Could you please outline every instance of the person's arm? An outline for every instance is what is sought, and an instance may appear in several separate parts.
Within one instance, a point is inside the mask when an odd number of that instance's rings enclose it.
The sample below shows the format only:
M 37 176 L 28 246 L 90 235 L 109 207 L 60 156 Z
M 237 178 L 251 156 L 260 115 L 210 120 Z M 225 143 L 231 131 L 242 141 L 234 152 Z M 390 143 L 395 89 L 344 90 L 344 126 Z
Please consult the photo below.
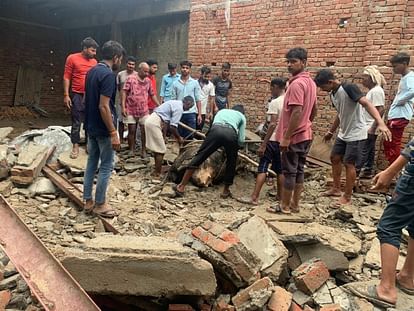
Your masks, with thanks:
M 406 93 L 398 100 L 397 105 L 405 105 L 406 103 L 414 98 L 414 77 L 407 77 L 407 79 L 406 81 L 408 89 Z
M 310 115 L 309 119 L 312 123 L 317 114 L 317 103 L 315 102 Z
M 368 99 L 364 96 L 359 99 L 359 102 L 374 119 L 376 124 L 377 124 L 377 128 L 383 135 L 385 140 L 387 141 L 391 141 L 392 136 L 390 131 L 382 119 L 381 116 L 378 111 Z
M 212 119 L 212 116 L 214 112 L 215 94 L 215 87 L 210 80 L 210 89 L 208 98 L 207 111 L 207 116 L 206 120 L 209 121 Z
M 70 81 L 73 71 L 73 64 L 70 57 L 68 57 L 65 64 L 63 80 L 63 92 L 64 97 L 63 101 L 66 107 L 70 110 L 72 106 L 72 104 L 71 99 L 69 95 Z
M 148 91 L 148 94 L 152 100 L 156 105 L 157 106 L 161 105 L 160 104 L 158 99 L 156 95 L 156 88 L 153 88 L 151 84 L 150 87 Z
M 123 88 L 120 92 L 121 102 L 121 111 L 123 116 L 125 117 L 127 116 L 126 109 L 126 92 Z
M 157 96 L 156 98 L 156 95 L 152 95 L 151 98 L 156 104 L 158 106 L 160 105 L 160 101 L 159 103 Z
M 270 138 L 273 134 L 276 128 L 278 123 L 279 117 L 277 114 L 272 114 L 271 117 L 267 132 L 258 150 L 258 155 L 261 157 L 263 157 L 266 149 L 267 144 Z
M 179 144 L 182 144 L 183 143 L 183 139 L 179 134 L 177 127 L 173 126 L 170 126 L 170 130 L 173 135 L 176 139 Z
M 164 101 L 165 93 L 166 83 L 165 79 L 166 81 L 165 75 L 162 79 L 162 81 L 160 91 L 160 102 L 163 103 Z
M 200 97 L 201 89 L 201 88 L 198 82 L 196 82 L 196 85 L 194 91 L 194 98 L 196 102 L 197 112 L 197 124 L 201 124 L 202 120 L 201 103 Z
M 230 80 L 230 83 L 226 98 L 226 105 L 229 110 L 230 106 L 230 102 L 229 98 L 230 98 L 232 91 L 231 93 L 232 89 L 232 83 Z
M 245 135 L 246 123 L 246 119 L 244 115 L 243 114 L 242 120 L 239 126 L 238 135 L 238 142 L 239 146 L 243 146 L 245 142 Z
M 330 141 L 333 135 L 336 131 L 339 126 L 340 122 L 339 115 L 337 114 L 335 119 L 327 133 L 324 136 L 323 141 L 326 142 Z
M 105 96 L 100 94 L 99 109 L 102 120 L 107 128 L 111 138 L 112 148 L 115 150 L 119 150 L 120 146 L 120 141 L 118 135 L 118 133 L 113 123 L 111 110 L 110 107 L 110 97 Z
M 369 134 L 375 134 L 376 128 L 377 130 L 377 125 L 376 121 L 374 121 L 371 127 L 368 131 Z M 375 106 L 375 107 L 380 115 L 381 117 L 382 118 L 385 111 L 384 106 Z
M 387 168 L 387 169 L 379 173 L 373 178 L 373 182 L 374 186 L 371 188 L 374 190 L 382 190 L 388 188 L 388 187 L 392 180 L 404 167 L 408 162 L 408 159 L 401 155 Z

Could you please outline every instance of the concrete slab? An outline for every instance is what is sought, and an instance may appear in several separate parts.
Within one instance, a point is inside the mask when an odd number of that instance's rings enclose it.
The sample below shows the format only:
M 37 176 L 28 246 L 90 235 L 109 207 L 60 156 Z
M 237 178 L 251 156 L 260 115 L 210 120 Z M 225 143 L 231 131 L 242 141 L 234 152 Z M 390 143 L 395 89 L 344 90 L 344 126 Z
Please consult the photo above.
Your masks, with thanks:
M 24 166 L 28 167 L 29 166 L 33 163 L 36 158 L 42 155 L 48 150 L 48 146 L 38 145 L 33 143 L 29 143 L 24 149 L 20 151 L 17 161 L 17 165 Z
M 343 253 L 329 246 L 325 245 L 321 243 L 316 243 L 314 244 L 296 245 L 295 247 L 297 251 L 302 262 L 308 261 L 313 258 L 319 258 L 327 265 L 329 270 L 338 271 L 343 271 L 348 270 L 349 266 L 349 262 Z
M 87 160 L 88 156 L 86 152 L 83 148 L 80 148 L 78 157 L 75 159 L 70 158 L 70 154 L 71 152 L 70 150 L 62 153 L 58 158 L 58 160 L 62 165 L 78 170 L 82 170 L 82 171 L 86 169 Z
M 13 127 L 4 127 L 0 128 L 0 142 L 1 142 L 13 131 Z
M 279 213 L 279 214 L 267 212 L 266 209 L 270 206 L 268 205 L 259 205 L 252 213 L 252 214 L 258 216 L 263 219 L 267 222 L 273 221 L 284 222 L 291 222 L 304 223 L 313 221 L 313 217 L 311 211 L 307 209 L 303 209 L 299 212 L 301 213 L 293 214 L 283 214 Z
M 55 252 L 62 263 L 87 292 L 106 295 L 110 294 L 121 295 L 151 296 L 176 295 L 194 295 L 207 296 L 214 295 L 216 288 L 216 282 L 212 265 L 206 261 L 198 257 L 197 253 L 175 241 L 157 237 L 145 238 L 130 236 L 124 236 L 102 235 L 85 243 L 81 249 L 60 249 Z

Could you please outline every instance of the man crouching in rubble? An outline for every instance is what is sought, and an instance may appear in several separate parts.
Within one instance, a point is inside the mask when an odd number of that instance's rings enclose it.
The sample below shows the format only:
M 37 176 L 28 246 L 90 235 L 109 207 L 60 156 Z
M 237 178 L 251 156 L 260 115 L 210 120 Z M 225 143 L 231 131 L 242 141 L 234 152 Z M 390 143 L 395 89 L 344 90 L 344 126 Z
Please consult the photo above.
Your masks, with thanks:
M 387 169 L 374 177 L 373 181 L 375 185 L 372 189 L 387 189 L 393 178 L 403 169 L 403 171 L 397 182 L 396 188 L 391 200 L 389 201 L 377 226 L 377 235 L 381 245 L 381 280 L 378 286 L 369 286 L 366 293 L 356 293 L 376 304 L 387 308 L 394 307 L 397 300 L 397 293 L 396 284 L 400 290 L 409 295 L 414 295 L 414 139 L 412 139 L 403 150 L 397 160 L 390 165 Z M 409 233 L 407 257 L 401 270 L 397 275 L 396 270 L 399 255 L 399 250 L 402 232 L 405 227 Z
M 156 108 L 152 114 L 145 120 L 145 134 L 146 148 L 154 153 L 155 169 L 152 177 L 159 178 L 161 174 L 163 159 L 165 153 L 167 149 L 165 143 L 165 134 L 169 128 L 171 132 L 176 138 L 180 145 L 184 142 L 178 131 L 178 125 L 182 116 L 184 111 L 190 110 L 194 105 L 194 100 L 192 96 L 187 96 L 180 100 L 170 100 L 165 102 Z
M 216 114 L 212 125 L 205 139 L 194 157 L 188 166 L 180 183 L 172 188 L 174 189 L 176 196 L 183 196 L 185 188 L 195 171 L 207 158 L 221 147 L 224 148 L 226 156 L 226 165 L 225 174 L 223 179 L 224 187 L 221 197 L 224 198 L 232 197 L 229 188 L 233 183 L 236 171 L 236 165 L 239 146 L 240 146 L 244 143 L 245 137 L 246 119 L 244 115 L 245 111 L 243 105 L 236 105 L 231 109 L 222 109 Z
M 85 122 L 85 129 L 88 135 L 88 159 L 84 179 L 84 196 L 85 204 L 84 208 L 86 212 L 93 212 L 98 215 L 105 217 L 113 217 L 118 214 L 106 203 L 106 194 L 111 173 L 113 168 L 114 150 L 119 150 L 120 146 L 120 140 L 116 127 L 116 119 L 117 121 L 115 106 L 116 84 L 116 78 L 114 71 L 118 70 L 125 52 L 121 44 L 115 41 L 107 41 L 102 48 L 102 55 L 103 61 L 98 64 L 89 71 L 86 78 L 86 85 L 85 101 L 86 105 Z M 99 160 L 100 164 L 96 187 L 95 203 L 92 198 L 92 191 L 95 173 L 98 167 Z

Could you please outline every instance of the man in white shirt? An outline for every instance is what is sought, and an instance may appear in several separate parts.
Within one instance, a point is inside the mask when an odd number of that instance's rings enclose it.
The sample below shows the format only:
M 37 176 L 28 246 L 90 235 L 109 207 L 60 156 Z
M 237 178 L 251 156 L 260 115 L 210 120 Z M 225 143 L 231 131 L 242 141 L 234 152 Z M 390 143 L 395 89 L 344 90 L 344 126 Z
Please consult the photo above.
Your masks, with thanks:
M 215 87 L 210 80 L 211 76 L 211 70 L 208 66 L 203 66 L 200 71 L 201 72 L 200 77 L 198 81 L 201 89 L 200 95 L 201 107 L 202 122 L 197 125 L 197 130 L 202 131 L 205 123 L 205 121 L 209 122 L 212 116 L 212 112 L 211 108 L 214 104 L 215 92 Z

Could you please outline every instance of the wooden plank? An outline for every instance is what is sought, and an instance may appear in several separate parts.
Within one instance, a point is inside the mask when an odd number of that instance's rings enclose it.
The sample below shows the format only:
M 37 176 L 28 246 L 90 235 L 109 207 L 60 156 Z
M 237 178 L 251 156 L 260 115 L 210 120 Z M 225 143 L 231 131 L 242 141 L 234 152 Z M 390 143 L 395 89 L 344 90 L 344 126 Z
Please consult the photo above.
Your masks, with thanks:
M 33 104 L 40 106 L 40 100 L 41 86 L 43 75 L 41 71 L 31 67 L 25 66 L 19 66 L 18 74 L 15 92 L 14 102 L 14 106 L 28 105 L 28 103 Z
M 332 139 L 331 142 L 326 143 L 323 141 L 323 137 L 318 136 L 314 136 L 308 156 L 330 164 L 330 156 L 332 148 L 332 143 Z
M 31 165 L 27 167 L 25 166 L 21 166 L 15 165 L 11 170 L 11 181 L 16 184 L 23 185 L 30 185 L 39 175 L 41 171 L 46 164 L 47 161 L 53 153 L 56 147 L 54 146 L 45 151 L 45 152 L 36 158 Z

